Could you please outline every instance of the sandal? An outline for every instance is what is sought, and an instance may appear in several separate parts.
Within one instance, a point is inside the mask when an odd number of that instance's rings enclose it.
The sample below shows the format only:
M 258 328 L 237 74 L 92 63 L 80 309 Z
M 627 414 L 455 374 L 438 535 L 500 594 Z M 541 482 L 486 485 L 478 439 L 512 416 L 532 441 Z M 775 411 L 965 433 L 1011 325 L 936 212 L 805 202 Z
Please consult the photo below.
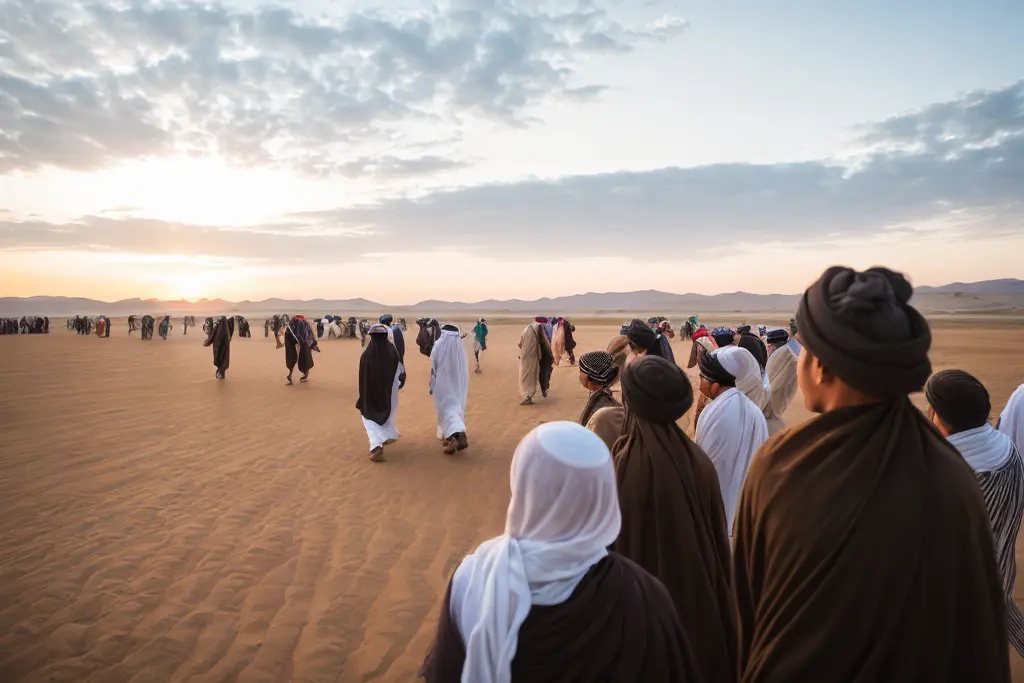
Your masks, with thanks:
M 373 462 L 384 462 L 384 451 L 382 446 L 380 446 L 370 451 L 369 455 L 369 459 Z

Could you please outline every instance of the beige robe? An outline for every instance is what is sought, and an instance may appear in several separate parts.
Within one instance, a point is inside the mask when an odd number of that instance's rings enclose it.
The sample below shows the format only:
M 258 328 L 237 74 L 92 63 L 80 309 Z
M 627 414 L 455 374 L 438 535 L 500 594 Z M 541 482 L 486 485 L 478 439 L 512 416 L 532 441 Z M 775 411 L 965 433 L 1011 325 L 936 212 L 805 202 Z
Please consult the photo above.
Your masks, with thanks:
M 620 406 L 609 406 L 597 410 L 588 421 L 586 428 L 600 437 L 611 450 L 618 439 L 622 434 L 624 419 L 624 409 Z
M 565 330 L 563 325 L 556 324 L 552 337 L 551 344 L 554 361 L 555 366 L 559 365 L 561 359 L 565 352 Z
M 520 350 L 519 361 L 519 386 L 520 398 L 532 397 L 537 391 L 539 386 L 539 376 L 541 349 L 538 338 L 539 323 L 532 323 L 524 329 L 518 346 Z
M 797 359 L 788 347 L 784 346 L 771 352 L 765 369 L 771 385 L 771 396 L 769 405 L 765 412 L 770 434 L 774 435 L 785 427 L 783 416 L 787 408 L 794 398 L 798 387 L 797 376 Z

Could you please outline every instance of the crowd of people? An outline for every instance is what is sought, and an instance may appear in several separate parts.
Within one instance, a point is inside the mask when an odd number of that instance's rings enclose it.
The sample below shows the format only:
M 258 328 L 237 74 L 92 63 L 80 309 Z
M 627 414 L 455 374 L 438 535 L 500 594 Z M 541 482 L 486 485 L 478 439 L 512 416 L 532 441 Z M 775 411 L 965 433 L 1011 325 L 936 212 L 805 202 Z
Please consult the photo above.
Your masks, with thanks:
M 20 318 L 14 317 L 6 317 L 0 318 L 0 335 L 37 334 L 49 334 L 49 318 L 45 316 L 24 316 Z
M 541 681 L 702 681 L 706 683 L 809 681 L 1009 681 L 1009 645 L 1024 655 L 1024 621 L 1013 600 L 1014 549 L 1024 509 L 1024 385 L 1016 390 L 994 427 L 988 390 L 975 378 L 959 369 L 931 374 L 929 325 L 909 303 L 912 289 L 903 275 L 884 269 L 830 268 L 804 293 L 790 330 L 712 329 L 688 322 L 692 346 L 688 365 L 700 371 L 698 388 L 664 350 L 662 325 L 633 321 L 604 349 L 579 357 L 579 382 L 590 394 L 578 421 L 545 423 L 525 436 L 511 459 L 511 494 L 504 534 L 485 542 L 459 564 L 447 588 L 433 644 L 419 673 L 428 683 Z M 520 336 L 520 391 L 525 405 L 546 394 L 555 355 L 547 319 L 537 318 Z M 799 388 L 814 419 L 786 429 L 781 416 Z M 678 423 L 695 406 L 695 393 L 704 400 L 691 437 Z M 909 395 L 924 390 L 929 407 L 926 415 L 912 405 Z

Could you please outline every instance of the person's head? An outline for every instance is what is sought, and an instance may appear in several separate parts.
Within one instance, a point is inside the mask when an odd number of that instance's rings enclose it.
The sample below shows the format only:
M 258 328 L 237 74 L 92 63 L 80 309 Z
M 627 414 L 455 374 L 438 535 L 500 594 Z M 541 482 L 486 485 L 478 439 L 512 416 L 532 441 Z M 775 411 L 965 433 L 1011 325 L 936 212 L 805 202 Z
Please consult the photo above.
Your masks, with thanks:
M 700 392 L 709 399 L 713 400 L 726 391 L 736 386 L 736 377 L 726 370 L 717 356 L 721 349 L 708 353 L 700 354 L 698 358 L 698 365 L 700 373 Z
M 751 325 L 747 324 L 742 324 L 737 329 L 737 333 L 742 335 L 743 334 L 750 334 L 752 329 Z
M 769 351 L 769 355 L 776 350 L 785 346 L 789 340 L 789 333 L 783 329 L 776 329 L 767 332 L 765 336 Z
M 630 347 L 628 338 L 624 335 L 620 335 L 613 338 L 606 349 L 611 355 L 620 375 L 625 366 L 632 360 L 633 355 Z
M 880 402 L 921 390 L 932 372 L 928 356 L 931 340 L 930 330 L 924 318 L 909 303 L 913 288 L 902 274 L 883 268 L 874 268 L 861 272 L 845 267 L 831 267 L 802 295 L 797 314 L 798 340 L 803 348 L 797 366 L 798 382 L 808 409 L 820 413 L 843 407 Z
M 671 325 L 669 321 L 663 319 L 658 325 L 658 329 L 661 334 L 671 339 L 675 337 L 675 332 Z
M 929 419 L 945 437 L 988 424 L 991 408 L 989 393 L 983 384 L 973 376 L 963 370 L 944 370 L 933 375 L 926 385 L 925 392 L 929 406 L 927 413 Z
M 386 345 L 389 343 L 388 338 L 388 328 L 382 324 L 374 324 L 368 331 L 370 339 L 368 347 L 369 349 L 371 345 Z
M 379 323 L 383 325 L 391 325 L 393 321 L 393 316 L 389 314 L 385 314 L 380 316 Z
M 626 334 L 631 350 L 638 355 L 643 356 L 654 350 L 658 340 L 657 333 L 642 321 L 634 321 L 629 327 Z
M 687 412 L 693 403 L 693 391 L 691 382 L 682 369 L 675 364 L 658 356 L 648 356 L 638 359 L 625 369 L 622 376 L 622 390 L 623 402 L 629 412 L 643 419 L 655 422 L 675 422 Z
M 710 333 L 718 348 L 723 348 L 727 346 L 734 345 L 736 341 L 735 337 L 736 333 L 729 327 L 717 327 Z
M 619 368 L 615 363 L 611 354 L 605 351 L 592 351 L 582 355 L 579 360 L 579 378 L 581 385 L 590 391 L 595 391 L 613 384 L 619 375 Z

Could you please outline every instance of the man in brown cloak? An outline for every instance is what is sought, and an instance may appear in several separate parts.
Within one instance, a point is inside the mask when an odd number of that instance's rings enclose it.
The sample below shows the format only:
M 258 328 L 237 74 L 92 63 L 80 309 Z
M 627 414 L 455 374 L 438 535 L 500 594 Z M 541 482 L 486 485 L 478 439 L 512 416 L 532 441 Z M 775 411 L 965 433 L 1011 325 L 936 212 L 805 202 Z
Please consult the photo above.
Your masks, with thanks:
M 693 386 L 681 368 L 663 358 L 651 355 L 639 358 L 625 368 L 621 381 L 626 415 L 623 435 L 613 450 L 623 525 L 614 549 L 651 573 L 666 586 L 691 644 L 696 664 L 705 683 L 719 683 L 736 681 L 736 626 L 729 564 L 730 555 L 726 514 L 715 468 L 708 456 L 675 424 L 693 404 Z
M 213 347 L 213 362 L 216 368 L 216 379 L 224 379 L 230 363 L 230 347 L 231 337 L 230 330 L 225 317 L 221 316 L 215 323 L 209 318 L 208 336 L 204 343 L 204 347 Z
M 733 566 L 740 630 L 740 680 L 744 683 L 811 681 L 818 683 L 904 683 L 1005 682 L 1010 680 L 1003 596 L 986 508 L 970 467 L 911 403 L 907 394 L 921 390 L 929 376 L 930 331 L 923 317 L 908 304 L 913 288 L 902 275 L 879 267 L 863 272 L 833 266 L 804 293 L 796 317 L 803 349 L 798 364 L 798 380 L 808 409 L 821 416 L 772 437 L 755 456 L 743 488 L 736 520 Z

